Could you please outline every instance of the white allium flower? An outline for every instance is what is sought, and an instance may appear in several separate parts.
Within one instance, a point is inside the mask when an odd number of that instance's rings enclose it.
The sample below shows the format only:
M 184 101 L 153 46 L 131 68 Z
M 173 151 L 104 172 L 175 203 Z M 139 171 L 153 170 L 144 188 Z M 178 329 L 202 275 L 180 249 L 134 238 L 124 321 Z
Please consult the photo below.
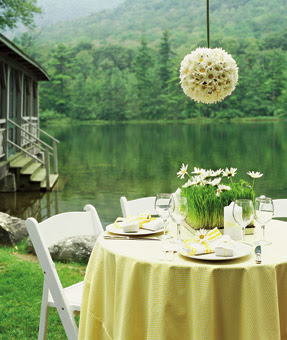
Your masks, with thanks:
M 177 177 L 180 177 L 182 180 L 184 177 L 186 173 L 187 175 L 187 171 L 188 165 L 185 165 L 183 163 L 179 172 L 177 172 Z
M 223 172 L 223 176 L 226 177 L 231 177 L 235 176 L 237 169 L 238 168 L 229 168 L 231 169 L 226 168 Z
M 250 171 L 246 173 L 252 178 L 255 179 L 259 178 L 263 176 L 263 174 L 259 172 Z
M 181 85 L 185 94 L 195 101 L 208 104 L 222 101 L 226 96 L 230 95 L 235 88 L 238 80 L 238 68 L 236 63 L 232 56 L 222 49 L 218 48 L 213 49 L 207 48 L 197 48 L 196 50 L 185 56 L 181 63 L 180 72 Z

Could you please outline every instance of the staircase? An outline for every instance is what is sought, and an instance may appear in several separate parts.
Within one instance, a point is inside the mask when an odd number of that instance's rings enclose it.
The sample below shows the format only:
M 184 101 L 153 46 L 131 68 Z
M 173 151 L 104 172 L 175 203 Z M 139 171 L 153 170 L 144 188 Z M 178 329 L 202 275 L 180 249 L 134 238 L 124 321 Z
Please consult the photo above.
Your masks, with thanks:
M 44 191 L 51 190 L 55 185 L 58 179 L 59 175 L 57 174 L 49 174 L 49 189 L 47 183 L 46 170 L 44 166 L 40 162 L 29 156 L 23 152 L 19 152 L 9 159 L 9 172 L 15 175 L 16 185 L 18 191 L 37 191 L 41 190 Z M 40 152 L 36 155 L 39 159 L 43 158 L 43 154 Z
M 10 177 L 10 181 L 14 190 L 21 191 L 33 191 L 37 190 L 48 191 L 52 190 L 58 179 L 57 143 L 59 143 L 58 140 L 27 120 L 23 119 L 23 123 L 20 125 L 8 118 L 8 123 L 12 125 L 16 131 L 17 135 L 21 136 L 19 144 L 7 138 L 7 143 L 18 153 L 14 153 L 6 162 L 8 165 L 8 174 Z M 50 144 L 40 139 L 40 134 L 45 135 L 45 139 L 49 140 Z M 53 164 L 51 168 L 50 161 L 51 156 L 53 160 Z M 54 173 L 50 172 L 52 167 Z

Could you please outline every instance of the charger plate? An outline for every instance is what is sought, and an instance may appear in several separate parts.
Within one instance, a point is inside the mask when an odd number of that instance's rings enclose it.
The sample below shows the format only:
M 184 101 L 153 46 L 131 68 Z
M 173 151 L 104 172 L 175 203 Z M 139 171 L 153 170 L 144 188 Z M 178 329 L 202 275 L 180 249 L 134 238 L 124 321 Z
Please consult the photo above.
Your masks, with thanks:
M 240 241 L 235 243 L 235 247 L 234 249 L 233 256 L 216 256 L 215 253 L 204 254 L 198 255 L 191 255 L 182 247 L 180 247 L 178 253 L 185 257 L 198 260 L 217 261 L 221 261 L 232 260 L 243 257 L 248 255 L 252 252 L 253 248 L 253 246 L 247 243 L 241 242 Z

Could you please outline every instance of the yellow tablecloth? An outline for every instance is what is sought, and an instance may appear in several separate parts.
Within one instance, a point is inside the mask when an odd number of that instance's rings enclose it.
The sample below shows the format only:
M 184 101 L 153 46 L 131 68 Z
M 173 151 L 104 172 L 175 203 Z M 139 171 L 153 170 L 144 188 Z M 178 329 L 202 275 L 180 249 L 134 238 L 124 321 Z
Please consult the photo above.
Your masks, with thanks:
M 263 247 L 262 265 L 255 264 L 255 256 L 253 252 L 249 256 L 231 261 L 211 262 L 189 259 L 177 254 L 173 262 L 159 260 L 162 244 L 155 241 L 128 241 L 104 240 L 102 236 L 98 239 L 91 256 L 85 278 L 83 300 L 80 319 L 79 340 L 192 340 L 287 340 L 287 223 L 277 221 L 273 221 L 268 225 L 266 237 L 274 243 L 267 247 Z M 252 236 L 248 236 L 245 241 L 252 241 Z

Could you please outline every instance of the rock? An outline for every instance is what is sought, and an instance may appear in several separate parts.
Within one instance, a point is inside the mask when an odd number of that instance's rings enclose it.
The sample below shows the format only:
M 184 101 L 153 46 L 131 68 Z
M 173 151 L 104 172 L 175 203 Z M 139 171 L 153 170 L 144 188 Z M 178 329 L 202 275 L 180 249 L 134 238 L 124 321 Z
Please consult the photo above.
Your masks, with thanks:
M 92 250 L 97 238 L 96 236 L 92 236 L 88 235 L 90 236 L 71 237 L 60 241 L 49 248 L 51 255 L 54 260 L 65 261 L 88 262 Z M 27 244 L 27 249 L 31 252 L 35 253 L 31 240 L 28 236 L 28 232 L 26 228 L 25 221 L 7 214 L 0 212 L 0 246 L 14 246 L 22 241 L 28 237 Z
M 72 261 L 79 262 L 83 262 L 87 263 L 97 238 L 96 236 L 79 236 L 75 237 L 71 237 L 60 241 L 48 248 L 53 259 L 56 260 L 66 262 Z M 35 253 L 31 240 L 28 237 L 27 243 L 27 247 L 29 251 Z
M 25 223 L 26 222 L 16 217 L 13 217 L 7 214 L 0 212 L 0 245 L 10 246 L 14 246 L 19 243 L 24 239 L 27 238 L 28 234 Z
M 71 237 L 58 242 L 49 248 L 51 256 L 54 260 L 65 261 L 79 261 L 87 263 L 97 238 L 96 236 L 78 236 L 76 237 Z

